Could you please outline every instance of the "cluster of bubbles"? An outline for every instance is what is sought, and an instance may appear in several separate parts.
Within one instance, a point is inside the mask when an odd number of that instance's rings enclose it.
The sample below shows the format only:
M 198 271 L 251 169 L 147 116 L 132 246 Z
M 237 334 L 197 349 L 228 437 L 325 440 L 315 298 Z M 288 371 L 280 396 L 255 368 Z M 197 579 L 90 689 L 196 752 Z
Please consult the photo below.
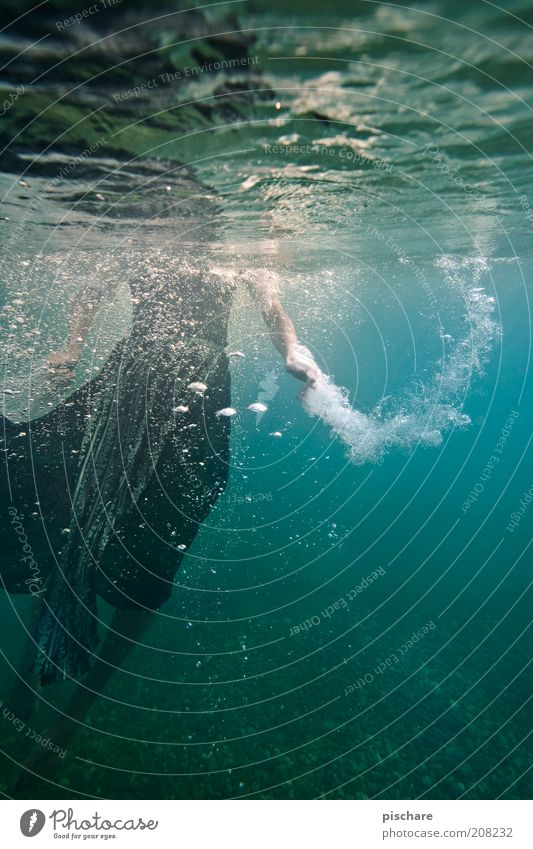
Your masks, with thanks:
M 369 415 L 351 407 L 347 391 L 335 385 L 330 377 L 320 372 L 314 388 L 308 388 L 302 395 L 303 406 L 310 415 L 319 417 L 346 446 L 348 457 L 354 464 L 379 463 L 389 448 L 413 449 L 417 446 L 435 447 L 441 444 L 445 432 L 452 427 L 463 427 L 470 424 L 470 418 L 462 410 L 462 404 L 474 375 L 480 372 L 498 331 L 498 325 L 493 316 L 494 300 L 477 285 L 485 267 L 482 261 L 467 262 L 444 258 L 437 263 L 444 271 L 446 283 L 455 295 L 459 295 L 464 306 L 464 333 L 452 346 L 448 354 L 437 365 L 433 376 L 427 383 L 418 383 L 393 404 L 393 409 L 385 418 L 378 406 Z M 302 348 L 302 355 L 312 358 L 310 352 Z

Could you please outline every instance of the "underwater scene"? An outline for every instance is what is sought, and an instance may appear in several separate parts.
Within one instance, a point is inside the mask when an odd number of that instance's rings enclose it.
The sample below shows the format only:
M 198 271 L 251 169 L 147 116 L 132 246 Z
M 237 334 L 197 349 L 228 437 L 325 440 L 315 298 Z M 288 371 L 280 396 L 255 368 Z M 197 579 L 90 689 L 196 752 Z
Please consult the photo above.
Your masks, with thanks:
M 533 519 L 531 304 L 533 265 L 533 5 L 524 0 L 499 3 L 261 0 L 201 4 L 172 0 L 4 1 L 0 13 L 0 138 L 1 492 L 0 790 L 4 799 L 528 799 L 531 795 L 531 547 Z

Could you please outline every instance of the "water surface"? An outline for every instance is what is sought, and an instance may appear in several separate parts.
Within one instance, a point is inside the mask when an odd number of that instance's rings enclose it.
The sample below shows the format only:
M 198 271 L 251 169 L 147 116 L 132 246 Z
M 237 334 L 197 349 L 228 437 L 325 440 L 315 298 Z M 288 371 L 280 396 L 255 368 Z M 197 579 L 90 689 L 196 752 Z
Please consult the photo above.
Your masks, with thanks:
M 5 409 L 16 419 L 18 390 L 26 402 L 28 379 L 64 338 L 69 309 L 89 282 L 112 282 L 76 371 L 76 387 L 95 374 L 132 322 L 130 282 L 142 266 L 167 284 L 200 268 L 227 276 L 266 268 L 280 276 L 282 299 L 303 341 L 346 399 L 335 409 L 329 395 L 312 417 L 296 398 L 300 386 L 286 373 L 251 299 L 242 289 L 234 297 L 229 348 L 246 356 L 232 358 L 232 429 L 229 485 L 184 559 L 171 600 L 72 743 L 69 760 L 37 784 L 39 797 L 174 798 L 526 798 L 531 792 L 528 749 L 531 500 L 530 292 L 532 207 L 532 14 L 522 2 L 466 5 L 438 0 L 421 8 L 379 2 L 282 4 L 255 0 L 179 16 L 130 3 L 58 32 L 59 4 L 50 4 L 1 32 L 4 93 L 26 89 L 6 110 L 2 140 L 2 288 Z M 20 646 L 28 600 L 3 598 L 3 694 Z M 24 740 L 5 722 L 3 792 Z M 39 723 L 64 701 L 69 685 L 46 691 Z M 262 415 L 245 409 L 258 399 L 269 407 Z M 348 409 L 362 417 L 350 425 Z

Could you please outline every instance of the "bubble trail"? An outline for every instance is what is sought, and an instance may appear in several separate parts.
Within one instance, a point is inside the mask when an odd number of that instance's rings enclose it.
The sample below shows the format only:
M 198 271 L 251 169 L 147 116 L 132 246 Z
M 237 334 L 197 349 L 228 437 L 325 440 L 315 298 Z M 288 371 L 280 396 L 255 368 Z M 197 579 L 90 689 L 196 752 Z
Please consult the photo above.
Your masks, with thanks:
M 394 448 L 408 450 L 418 446 L 437 447 L 442 443 L 444 433 L 451 428 L 468 426 L 471 422 L 469 416 L 462 412 L 462 404 L 474 374 L 480 373 L 500 327 L 493 318 L 494 300 L 476 285 L 485 267 L 481 262 L 466 261 L 462 263 L 449 259 L 439 261 L 440 267 L 444 269 L 448 284 L 460 295 L 464 303 L 466 331 L 449 353 L 437 366 L 434 376 L 425 384 L 418 383 L 416 389 L 411 388 L 395 401 L 393 412 L 384 418 L 377 406 L 369 415 L 351 407 L 346 389 L 336 386 L 330 377 L 320 372 L 314 388 L 308 387 L 300 394 L 303 407 L 310 415 L 319 417 L 346 446 L 348 460 L 357 465 L 380 462 L 387 451 Z M 461 279 L 464 270 L 474 279 L 467 287 Z M 314 361 L 311 353 L 301 345 L 301 355 Z

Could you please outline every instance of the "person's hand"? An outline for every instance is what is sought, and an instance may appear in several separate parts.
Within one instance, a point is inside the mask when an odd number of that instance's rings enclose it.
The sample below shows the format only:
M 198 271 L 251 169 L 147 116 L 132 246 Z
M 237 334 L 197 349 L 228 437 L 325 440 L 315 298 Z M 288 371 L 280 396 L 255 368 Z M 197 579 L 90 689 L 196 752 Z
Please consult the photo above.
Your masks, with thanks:
M 70 347 L 63 350 L 58 351 L 51 354 L 47 361 L 48 369 L 54 379 L 63 382 L 71 382 L 74 378 L 74 370 L 79 358 L 79 352 L 75 349 Z
M 286 369 L 291 375 L 304 382 L 310 387 L 314 387 L 319 376 L 320 372 L 311 355 L 295 346 L 295 347 L 289 350 L 286 359 Z

